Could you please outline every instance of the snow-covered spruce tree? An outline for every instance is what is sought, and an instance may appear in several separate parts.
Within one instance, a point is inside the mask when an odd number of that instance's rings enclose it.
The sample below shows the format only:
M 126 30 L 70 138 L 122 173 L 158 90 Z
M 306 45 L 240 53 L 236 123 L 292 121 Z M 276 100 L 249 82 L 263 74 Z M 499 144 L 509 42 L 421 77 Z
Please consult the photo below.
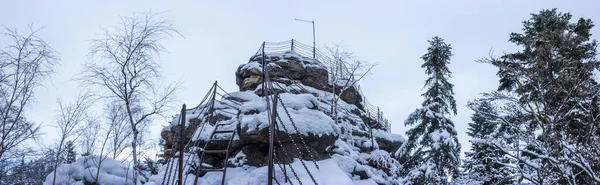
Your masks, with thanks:
M 457 113 L 456 104 L 454 98 L 453 85 L 447 80 L 452 76 L 447 66 L 452 55 L 450 45 L 445 43 L 442 38 L 437 36 L 429 40 L 430 46 L 427 53 L 421 57 L 425 62 L 422 66 L 429 77 L 425 82 L 426 92 L 422 95 L 425 99 L 422 105 L 423 107 L 415 110 L 404 123 L 413 127 L 405 133 L 408 137 L 408 141 L 400 148 L 399 153 L 402 159 L 406 159 L 403 166 L 409 170 L 404 175 L 404 180 L 406 184 L 448 184 L 448 178 L 453 177 L 458 174 L 460 147 L 457 137 L 457 133 L 454 127 L 454 123 L 449 119 L 449 115 Z
M 505 128 L 499 119 L 496 107 L 489 101 L 485 99 L 480 99 L 475 101 L 469 102 L 469 107 L 476 112 L 471 116 L 472 122 L 467 125 L 469 125 L 467 134 L 473 139 L 469 141 L 472 142 L 471 151 L 465 153 L 466 157 L 464 164 L 465 172 L 469 179 L 485 185 L 500 184 L 513 184 L 514 180 L 513 176 L 514 170 L 505 166 L 504 164 L 509 164 L 510 162 L 503 152 L 486 142 L 491 138 L 502 137 L 505 133 Z
M 500 90 L 492 95 L 497 100 L 511 105 L 513 110 L 507 111 L 508 115 L 518 113 L 520 118 L 515 120 L 503 119 L 504 123 L 511 126 L 515 132 L 509 136 L 489 141 L 521 164 L 516 166 L 522 178 L 535 184 L 579 184 L 600 183 L 600 166 L 598 157 L 600 153 L 598 100 L 599 85 L 594 79 L 594 71 L 600 64 L 596 59 L 596 41 L 591 39 L 591 29 L 594 25 L 590 19 L 580 19 L 574 23 L 570 22 L 572 16 L 568 13 L 560 13 L 554 9 L 541 11 L 537 14 L 532 14 L 532 18 L 524 22 L 523 33 L 512 33 L 509 40 L 524 49 L 520 51 L 506 54 L 497 60 L 493 58 L 486 61 L 499 68 Z M 518 144 L 499 144 L 505 138 L 516 139 Z
M 65 161 L 67 164 L 71 164 L 71 163 L 75 162 L 77 153 L 75 151 L 75 147 L 72 141 L 68 141 L 66 144 L 65 149 L 66 147 L 66 157 Z

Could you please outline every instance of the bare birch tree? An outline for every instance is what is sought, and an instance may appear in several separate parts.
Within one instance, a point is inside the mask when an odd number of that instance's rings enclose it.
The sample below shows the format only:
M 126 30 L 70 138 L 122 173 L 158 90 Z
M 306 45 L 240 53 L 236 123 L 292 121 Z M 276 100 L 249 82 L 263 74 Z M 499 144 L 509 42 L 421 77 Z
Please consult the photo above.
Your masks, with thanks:
M 105 108 L 105 117 L 109 126 L 110 130 L 110 139 L 109 143 L 110 151 L 112 154 L 112 158 L 115 159 L 129 146 L 128 143 L 130 143 L 131 139 L 132 130 L 129 126 L 127 119 L 127 115 L 125 112 L 124 107 L 117 101 L 111 101 Z
M 40 130 L 39 124 L 28 121 L 24 116 L 27 106 L 30 106 L 34 100 L 34 89 L 39 86 L 41 82 L 51 74 L 53 66 L 58 63 L 58 58 L 53 49 L 42 39 L 37 35 L 40 30 L 29 26 L 29 33 L 24 35 L 20 34 L 16 29 L 11 29 L 4 27 L 5 32 L 0 34 L 6 37 L 6 45 L 3 44 L 0 49 L 0 119 L 1 123 L 0 127 L 1 131 L 0 140 L 0 160 L 10 157 L 24 142 L 37 136 Z
M 94 171 L 92 171 L 90 167 L 87 172 L 91 178 L 93 178 L 94 182 L 99 183 L 100 183 L 100 173 L 102 166 L 103 162 L 108 158 L 108 153 L 106 152 L 107 146 L 111 141 L 111 137 L 113 137 L 114 127 L 116 126 L 113 122 L 109 122 L 108 126 L 110 126 L 108 128 L 102 127 L 99 128 L 98 132 L 103 131 L 103 133 L 104 137 L 102 138 L 101 143 L 100 150 L 97 156 L 91 156 L 85 159 L 86 163 L 91 162 L 96 167 Z M 123 182 L 127 184 L 127 181 Z
M 98 118 L 94 116 L 89 116 L 91 117 L 86 118 L 83 124 L 83 128 L 86 128 L 81 130 L 81 139 L 79 143 L 80 144 L 81 152 L 82 156 L 93 155 L 97 147 L 98 138 L 101 133 L 99 132 L 102 128 L 101 122 Z
M 81 135 L 81 131 L 83 122 L 89 117 L 89 110 L 93 102 L 91 96 L 88 94 L 80 94 L 75 101 L 65 105 L 60 99 L 57 101 L 59 106 L 55 120 L 55 126 L 56 126 L 59 138 L 57 145 L 57 151 L 55 163 L 53 166 L 54 173 L 53 174 L 53 184 L 55 184 L 57 175 L 56 171 L 58 166 L 62 163 L 61 156 L 64 152 L 63 153 L 64 148 L 63 147 L 67 140 L 76 141 Z
M 341 95 L 345 91 L 349 89 L 354 87 L 358 92 L 358 88 L 355 87 L 360 80 L 361 80 L 371 72 L 372 68 L 376 66 L 376 64 L 370 64 L 364 61 L 359 60 L 356 56 L 347 49 L 342 47 L 338 44 L 333 44 L 335 45 L 326 47 L 328 54 L 331 58 L 332 62 L 328 64 L 329 76 L 329 82 L 333 87 L 333 104 L 332 115 L 337 118 L 337 108 L 338 102 L 341 96 L 335 95 L 337 94 Z
M 162 40 L 180 33 L 173 27 L 173 22 L 165 19 L 156 14 L 148 13 L 142 16 L 123 17 L 119 26 L 109 29 L 104 29 L 103 37 L 93 41 L 90 50 L 91 60 L 85 66 L 82 81 L 90 85 L 99 86 L 105 91 L 100 93 L 106 98 L 118 101 L 124 105 L 127 121 L 132 132 L 131 146 L 134 166 L 133 174 L 133 181 L 137 184 L 138 169 L 136 169 L 138 161 L 137 152 L 140 133 L 139 128 L 154 116 L 163 114 L 167 111 L 174 100 L 174 94 L 179 85 L 178 83 L 163 85 L 161 81 L 160 66 L 156 61 L 160 53 L 166 51 L 161 42 Z

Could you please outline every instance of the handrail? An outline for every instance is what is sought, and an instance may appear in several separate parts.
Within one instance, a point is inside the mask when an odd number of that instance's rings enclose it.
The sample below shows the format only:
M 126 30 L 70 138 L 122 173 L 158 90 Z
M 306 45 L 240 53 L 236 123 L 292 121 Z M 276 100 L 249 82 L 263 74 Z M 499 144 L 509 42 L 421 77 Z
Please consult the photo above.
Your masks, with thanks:
M 279 42 L 264 42 L 252 58 L 259 56 L 263 56 L 263 51 L 265 55 L 280 54 L 280 53 L 293 52 L 298 55 L 302 57 L 309 58 L 313 59 L 324 67 L 327 71 L 332 70 L 328 68 L 335 64 L 334 60 L 327 55 L 322 52 L 318 49 L 314 49 L 314 47 L 300 42 L 296 40 L 293 39 Z M 383 112 L 376 106 L 372 104 L 365 98 L 363 99 L 364 113 L 371 119 L 377 121 L 378 127 L 390 132 L 391 128 L 389 124 L 386 119 L 382 116 Z M 342 73 L 350 73 L 350 70 L 345 66 L 341 67 Z M 362 94 L 363 94 L 361 90 L 357 86 L 357 90 Z

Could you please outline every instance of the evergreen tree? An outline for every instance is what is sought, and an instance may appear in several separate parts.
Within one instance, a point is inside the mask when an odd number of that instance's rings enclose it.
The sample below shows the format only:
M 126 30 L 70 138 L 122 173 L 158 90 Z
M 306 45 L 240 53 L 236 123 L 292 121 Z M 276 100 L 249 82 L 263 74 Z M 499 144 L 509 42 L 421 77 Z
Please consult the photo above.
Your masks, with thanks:
M 575 22 L 570 22 L 572 15 L 553 10 L 544 10 L 532 15 L 531 19 L 523 22 L 523 33 L 511 33 L 509 41 L 523 48 L 522 51 L 505 54 L 499 59 L 492 59 L 488 61 L 499 69 L 500 85 L 495 97 L 499 101 L 511 103 L 512 110 L 504 111 L 520 118 L 515 121 L 505 121 L 515 132 L 506 138 L 516 139 L 518 144 L 508 144 L 498 147 L 504 151 L 510 151 L 513 159 L 519 161 L 518 168 L 522 177 L 536 184 L 587 184 L 591 182 L 600 183 L 600 165 L 595 161 L 599 161 L 600 143 L 598 128 L 600 124 L 598 106 L 598 93 L 600 88 L 594 78 L 594 72 L 600 65 L 596 57 L 597 42 L 591 39 L 591 29 L 594 25 L 590 19 L 580 19 Z
M 468 173 L 469 178 L 478 182 L 484 185 L 503 184 L 512 184 L 514 179 L 510 178 L 512 177 L 513 170 L 503 165 L 511 162 L 506 158 L 504 153 L 494 146 L 486 142 L 488 139 L 501 137 L 506 133 L 502 123 L 498 118 L 498 114 L 496 109 L 492 103 L 484 99 L 483 99 L 472 102 L 469 103 L 469 107 L 475 111 L 471 118 L 473 122 L 468 124 L 469 125 L 467 134 L 473 139 L 469 141 L 472 143 L 471 152 L 465 152 L 466 158 L 464 162 L 465 171 Z
M 452 55 L 450 45 L 445 43 L 442 38 L 436 36 L 431 40 L 429 40 L 430 45 L 426 54 L 422 56 L 424 63 L 422 66 L 429 77 L 425 82 L 426 92 L 422 94 L 425 99 L 422 105 L 424 107 L 415 110 L 404 123 L 413 127 L 405 133 L 408 137 L 408 141 L 401 147 L 400 152 L 401 158 L 405 158 L 404 167 L 409 169 L 404 180 L 408 184 L 448 184 L 448 177 L 455 177 L 458 173 L 460 146 L 457 137 L 457 133 L 454 127 L 454 123 L 450 120 L 449 116 L 457 113 L 456 104 L 454 98 L 453 85 L 447 80 L 452 76 L 447 66 Z
M 23 156 L 19 159 L 10 161 L 10 169 L 4 172 L 0 178 L 0 184 L 2 185 L 6 184 L 15 185 L 33 185 L 42 184 L 48 175 L 53 172 L 52 165 L 55 160 L 56 153 L 52 150 L 48 150 L 44 155 L 34 158 L 28 162 L 25 158 L 31 158 L 36 156 Z
M 75 162 L 77 154 L 75 151 L 75 147 L 72 141 L 68 141 L 66 144 L 65 148 L 66 150 L 66 157 L 65 161 L 67 164 L 71 164 L 71 163 Z

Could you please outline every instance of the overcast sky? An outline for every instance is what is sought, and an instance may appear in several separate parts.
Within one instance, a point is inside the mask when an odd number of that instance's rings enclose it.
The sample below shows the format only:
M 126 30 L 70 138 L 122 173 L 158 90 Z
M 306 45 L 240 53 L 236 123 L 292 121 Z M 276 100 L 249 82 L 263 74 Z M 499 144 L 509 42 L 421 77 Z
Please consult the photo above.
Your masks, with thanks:
M 263 41 L 280 41 L 296 39 L 307 44 L 312 42 L 312 29 L 309 23 L 294 21 L 295 18 L 315 20 L 317 45 L 340 43 L 347 47 L 363 60 L 378 64 L 370 77 L 362 82 L 361 86 L 366 96 L 373 104 L 378 105 L 392 123 L 392 132 L 405 135 L 404 119 L 423 101 L 421 95 L 425 76 L 420 57 L 426 52 L 427 40 L 436 35 L 442 36 L 453 48 L 450 69 L 453 73 L 451 81 L 455 86 L 456 99 L 459 107 L 457 116 L 453 117 L 464 152 L 469 149 L 468 138 L 465 133 L 472 112 L 465 107 L 467 101 L 477 98 L 479 93 L 494 90 L 497 86 L 496 69 L 486 64 L 475 63 L 475 60 L 486 57 L 492 49 L 496 54 L 518 50 L 508 39 L 509 33 L 521 31 L 523 21 L 542 9 L 557 8 L 562 12 L 571 12 L 575 18 L 584 17 L 600 22 L 599 3 L 593 0 L 581 1 L 522 0 L 508 1 L 489 0 L 443 1 L 272 1 L 113 1 L 76 1 L 48 0 L 32 1 L 24 0 L 16 1 L 2 0 L 0 4 L 0 24 L 25 31 L 28 24 L 45 27 L 39 34 L 60 54 L 61 62 L 51 80 L 46 81 L 44 87 L 36 89 L 36 102 L 27 113 L 28 119 L 45 124 L 46 137 L 49 142 L 56 133 L 50 125 L 57 106 L 55 99 L 60 98 L 68 101 L 74 97 L 79 90 L 76 82 L 70 80 L 81 71 L 82 64 L 86 61 L 91 39 L 98 38 L 101 27 L 110 27 L 117 24 L 120 16 L 130 16 L 137 12 L 164 12 L 165 17 L 172 20 L 183 36 L 165 40 L 164 44 L 169 51 L 161 56 L 164 74 L 168 81 L 183 80 L 183 88 L 178 94 L 179 99 L 191 106 L 196 106 L 215 79 L 228 91 L 237 91 L 234 74 L 238 65 L 248 62 L 248 58 L 257 50 Z M 165 121 L 159 118 L 154 122 L 152 139 L 156 140 L 160 137 L 158 133 Z M 597 34 L 600 27 L 591 32 Z

